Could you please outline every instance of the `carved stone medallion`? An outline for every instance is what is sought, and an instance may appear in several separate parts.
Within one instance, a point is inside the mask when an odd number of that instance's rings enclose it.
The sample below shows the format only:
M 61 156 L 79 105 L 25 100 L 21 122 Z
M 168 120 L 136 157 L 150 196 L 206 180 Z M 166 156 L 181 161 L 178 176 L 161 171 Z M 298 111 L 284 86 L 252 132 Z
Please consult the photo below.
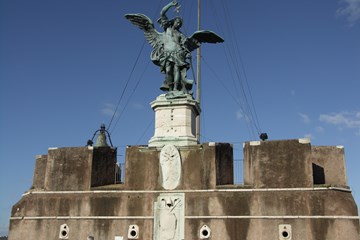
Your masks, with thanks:
M 162 149 L 160 153 L 160 165 L 161 183 L 163 188 L 167 190 L 173 190 L 179 185 L 181 177 L 181 161 L 180 154 L 177 148 L 173 145 L 165 145 Z

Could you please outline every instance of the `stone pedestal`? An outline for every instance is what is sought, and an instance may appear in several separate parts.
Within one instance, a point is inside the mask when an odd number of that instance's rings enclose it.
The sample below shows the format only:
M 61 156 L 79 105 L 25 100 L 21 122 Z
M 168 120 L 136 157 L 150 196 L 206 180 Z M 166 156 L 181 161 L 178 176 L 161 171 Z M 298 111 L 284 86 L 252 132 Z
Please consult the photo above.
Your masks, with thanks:
M 165 145 L 170 144 L 177 146 L 185 146 L 198 144 L 196 137 L 196 118 L 200 113 L 200 108 L 198 102 L 193 99 L 191 95 L 187 95 L 181 98 L 169 99 L 166 98 L 165 94 L 158 96 L 158 98 L 150 104 L 155 113 L 155 132 L 153 137 L 149 141 L 149 147 L 161 147 Z

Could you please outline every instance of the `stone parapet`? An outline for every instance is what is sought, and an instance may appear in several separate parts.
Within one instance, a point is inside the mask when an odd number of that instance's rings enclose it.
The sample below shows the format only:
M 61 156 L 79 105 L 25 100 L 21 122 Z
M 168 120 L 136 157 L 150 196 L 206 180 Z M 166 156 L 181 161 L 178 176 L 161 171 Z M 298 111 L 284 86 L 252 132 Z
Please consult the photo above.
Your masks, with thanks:
M 314 170 L 320 171 L 324 177 L 322 182 L 317 182 L 320 184 L 325 184 L 341 186 L 346 186 L 349 184 L 347 183 L 346 170 L 344 152 L 344 147 L 340 146 L 312 146 L 312 159 Z M 314 179 L 315 181 L 318 179 Z
M 36 158 L 35 162 L 35 166 L 33 178 L 33 183 L 32 188 L 37 189 L 44 189 L 45 187 L 45 177 L 46 173 L 47 155 L 37 155 Z
M 249 185 L 255 188 L 285 188 L 308 187 L 312 187 L 313 185 L 311 153 L 311 147 L 310 142 L 305 139 L 296 139 L 294 140 L 266 141 L 248 142 L 244 144 L 244 184 Z
M 106 185 L 115 183 L 116 149 L 108 147 L 65 147 L 63 148 L 49 148 L 47 155 L 38 155 L 36 159 L 33 180 L 33 189 L 41 189 L 50 191 L 88 190 L 92 187 Z
M 184 147 L 178 147 L 181 160 L 181 170 L 182 174 L 179 186 L 175 189 L 215 189 L 217 185 L 233 184 L 233 150 L 231 144 L 223 143 L 205 143 Z M 127 148 L 126 153 L 125 172 L 125 188 L 131 190 L 163 190 L 162 184 L 162 180 L 160 165 L 160 155 L 161 149 L 154 147 L 145 147 L 133 146 Z

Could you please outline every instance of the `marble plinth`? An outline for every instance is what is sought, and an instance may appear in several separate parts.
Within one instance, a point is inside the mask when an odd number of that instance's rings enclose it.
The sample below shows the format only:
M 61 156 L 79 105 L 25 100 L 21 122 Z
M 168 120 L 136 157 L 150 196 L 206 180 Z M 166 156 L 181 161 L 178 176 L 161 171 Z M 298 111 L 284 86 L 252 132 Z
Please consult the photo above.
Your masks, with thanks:
M 191 95 L 186 95 L 185 97 L 172 99 L 167 99 L 165 94 L 161 94 L 150 104 L 155 113 L 155 132 L 153 137 L 149 141 L 149 147 L 161 147 L 165 145 L 170 144 L 177 146 L 185 146 L 198 144 L 196 137 L 196 118 L 200 113 L 200 108 L 198 102 L 193 99 Z

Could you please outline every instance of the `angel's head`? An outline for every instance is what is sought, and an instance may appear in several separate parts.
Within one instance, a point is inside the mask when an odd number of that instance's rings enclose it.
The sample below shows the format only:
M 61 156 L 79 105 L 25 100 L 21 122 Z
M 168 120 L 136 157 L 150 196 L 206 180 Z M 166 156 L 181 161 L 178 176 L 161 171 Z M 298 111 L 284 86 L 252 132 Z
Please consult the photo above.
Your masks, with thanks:
M 182 26 L 183 21 L 181 17 L 176 17 L 172 20 L 172 24 L 175 29 L 180 29 Z

